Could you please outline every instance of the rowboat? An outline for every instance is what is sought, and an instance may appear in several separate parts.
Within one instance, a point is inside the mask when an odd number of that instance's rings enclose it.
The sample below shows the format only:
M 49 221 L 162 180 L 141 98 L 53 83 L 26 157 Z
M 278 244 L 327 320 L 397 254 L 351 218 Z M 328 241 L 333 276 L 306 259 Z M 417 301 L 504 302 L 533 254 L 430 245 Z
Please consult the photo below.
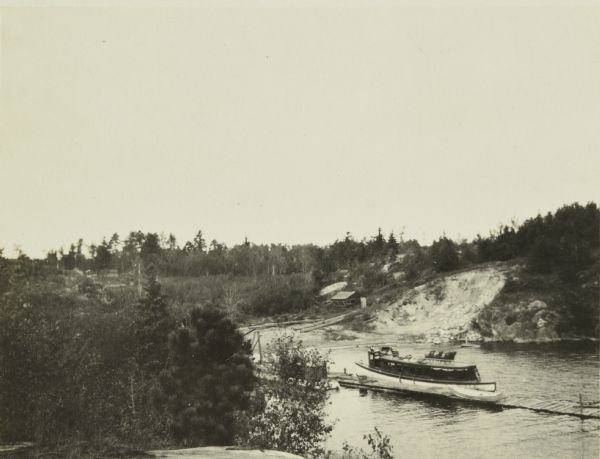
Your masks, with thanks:
M 416 358 L 410 355 L 400 356 L 398 351 L 386 346 L 376 350 L 372 348 L 368 350 L 368 364 L 356 362 L 358 377 L 367 377 L 375 379 L 380 383 L 396 390 L 424 393 L 474 401 L 496 403 L 505 397 L 496 390 L 496 382 L 482 382 L 476 365 L 461 363 L 454 361 L 455 351 L 446 352 L 435 350 L 431 351 L 422 358 Z

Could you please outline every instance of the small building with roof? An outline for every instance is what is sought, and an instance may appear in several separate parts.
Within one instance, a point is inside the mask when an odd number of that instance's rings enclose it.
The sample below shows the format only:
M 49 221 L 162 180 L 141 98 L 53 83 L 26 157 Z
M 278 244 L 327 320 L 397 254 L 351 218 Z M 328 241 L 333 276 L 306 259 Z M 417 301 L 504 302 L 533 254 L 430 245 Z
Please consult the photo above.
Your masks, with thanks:
M 340 291 L 334 295 L 331 299 L 332 306 L 337 307 L 348 307 L 355 306 L 360 304 L 360 295 L 355 291 Z

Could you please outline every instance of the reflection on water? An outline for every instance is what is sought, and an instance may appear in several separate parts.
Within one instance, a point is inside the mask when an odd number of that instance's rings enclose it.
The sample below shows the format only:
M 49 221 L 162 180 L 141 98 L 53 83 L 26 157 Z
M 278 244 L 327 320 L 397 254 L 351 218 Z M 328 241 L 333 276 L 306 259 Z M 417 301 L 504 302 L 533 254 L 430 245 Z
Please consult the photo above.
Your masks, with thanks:
M 357 390 L 343 389 L 329 397 L 328 415 L 337 421 L 333 434 L 326 444 L 328 449 L 340 449 L 344 441 L 354 446 L 367 447 L 362 437 L 376 426 L 391 437 L 396 457 L 525 457 L 530 458 L 545 457 L 599 457 L 600 420 L 581 420 L 575 417 L 536 413 L 528 410 L 485 408 L 458 401 L 405 394 L 371 393 L 361 396 Z M 594 343 L 547 344 L 549 345 L 492 345 L 481 348 L 458 348 L 457 360 L 474 362 L 478 367 L 483 380 L 496 380 L 499 389 L 509 397 L 527 397 L 533 400 L 558 401 L 576 401 L 580 392 L 586 400 L 599 400 L 599 362 L 598 345 Z M 331 354 L 333 371 L 353 370 L 353 362 L 366 359 L 366 348 L 334 349 Z M 409 344 L 397 346 L 402 353 L 423 354 L 429 350 L 429 345 Z

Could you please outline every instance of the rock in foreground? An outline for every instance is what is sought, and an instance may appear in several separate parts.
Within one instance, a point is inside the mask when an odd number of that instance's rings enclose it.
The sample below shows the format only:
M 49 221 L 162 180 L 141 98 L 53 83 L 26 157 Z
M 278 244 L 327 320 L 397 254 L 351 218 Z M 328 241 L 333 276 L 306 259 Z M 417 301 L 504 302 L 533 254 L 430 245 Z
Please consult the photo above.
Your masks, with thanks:
M 175 458 L 198 459 L 290 459 L 301 459 L 301 456 L 279 451 L 269 450 L 259 450 L 239 449 L 235 447 L 200 447 L 175 450 L 162 450 L 150 451 L 149 454 L 157 458 Z

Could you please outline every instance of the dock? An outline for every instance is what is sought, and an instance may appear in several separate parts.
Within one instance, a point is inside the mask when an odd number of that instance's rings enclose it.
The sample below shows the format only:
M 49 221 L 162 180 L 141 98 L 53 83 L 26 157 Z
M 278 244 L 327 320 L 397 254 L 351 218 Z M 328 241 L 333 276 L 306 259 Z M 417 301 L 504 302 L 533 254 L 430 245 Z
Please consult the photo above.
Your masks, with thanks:
M 473 400 L 463 400 L 456 398 L 450 398 L 443 396 L 447 399 L 470 404 L 476 404 L 506 409 L 520 409 L 529 410 L 534 412 L 558 415 L 573 416 L 583 419 L 600 419 L 600 406 L 598 401 L 588 402 L 584 401 L 580 394 L 578 400 L 553 400 L 547 401 L 507 395 L 505 399 L 499 402 L 481 402 Z M 330 373 L 330 378 L 338 382 L 341 387 L 357 389 L 362 392 L 367 391 L 397 393 L 424 396 L 430 396 L 443 397 L 431 394 L 423 394 L 415 392 L 408 392 L 395 387 L 385 382 L 372 378 L 359 378 L 355 375 L 343 373 Z

